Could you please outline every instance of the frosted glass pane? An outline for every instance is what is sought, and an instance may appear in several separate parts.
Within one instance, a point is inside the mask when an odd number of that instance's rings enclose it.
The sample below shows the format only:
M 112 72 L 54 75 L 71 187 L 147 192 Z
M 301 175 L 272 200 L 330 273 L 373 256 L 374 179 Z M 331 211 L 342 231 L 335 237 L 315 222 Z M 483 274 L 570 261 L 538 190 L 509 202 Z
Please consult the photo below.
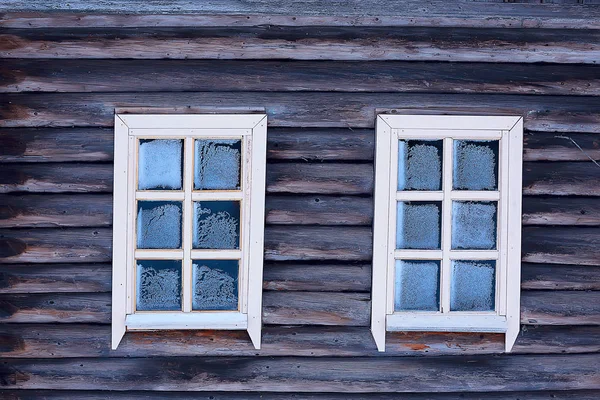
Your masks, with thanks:
M 398 150 L 398 190 L 441 190 L 442 178 L 442 165 L 443 141 L 434 141 L 400 140 Z
M 147 201 L 138 201 L 137 231 L 137 247 L 141 249 L 174 249 L 181 248 L 181 239 L 182 231 L 181 227 L 182 213 L 182 207 L 181 202 Z
M 488 250 L 496 248 L 497 225 L 497 202 L 466 202 L 454 201 L 452 212 L 452 249 L 473 249 Z
M 395 300 L 394 305 L 395 311 L 419 310 L 424 311 L 439 311 L 439 297 L 440 261 L 412 261 L 396 260 L 395 291 Z
M 196 139 L 195 144 L 194 181 L 194 188 L 200 190 L 215 190 L 240 189 L 240 174 L 241 144 L 241 140 L 213 139 Z
M 497 190 L 498 155 L 499 141 L 475 141 L 455 140 L 454 145 L 453 188 L 461 190 Z
M 182 155 L 183 141 L 178 139 L 174 140 L 161 140 L 140 140 L 139 145 L 139 156 L 138 185 L 140 190 L 177 190 L 182 188 Z
M 401 249 L 440 249 L 441 215 L 441 202 L 397 202 L 397 223 L 396 248 Z
M 238 310 L 238 285 L 239 263 L 237 260 L 195 260 L 193 263 L 193 310 Z
M 204 201 L 200 202 L 194 202 L 193 248 L 204 249 L 239 249 L 240 223 L 240 203 L 237 201 Z
M 137 260 L 137 280 L 136 303 L 136 310 L 141 311 L 177 311 L 181 310 L 181 261 L 167 260 Z
M 452 261 L 451 284 L 451 293 L 450 306 L 452 311 L 493 311 L 495 308 L 495 261 L 457 261 Z

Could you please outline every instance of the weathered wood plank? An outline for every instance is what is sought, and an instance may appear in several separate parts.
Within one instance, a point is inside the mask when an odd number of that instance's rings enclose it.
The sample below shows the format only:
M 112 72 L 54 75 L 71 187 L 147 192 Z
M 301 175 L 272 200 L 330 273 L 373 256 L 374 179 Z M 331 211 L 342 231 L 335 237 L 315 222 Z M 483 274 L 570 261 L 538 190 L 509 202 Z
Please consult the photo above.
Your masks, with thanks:
M 108 194 L 29 194 L 25 195 L 19 194 L 0 194 L 0 228 L 19 227 L 107 227 L 112 226 L 112 196 Z
M 285 196 L 267 195 L 266 200 L 266 223 L 276 225 L 362 225 L 371 226 L 373 215 L 373 199 L 369 197 L 336 196 L 328 195 Z
M 591 355 L 563 355 L 479 356 L 463 357 L 357 358 L 353 359 L 327 358 L 276 357 L 271 359 L 262 357 L 235 358 L 231 357 L 213 358 L 184 357 L 178 358 L 154 358 L 151 363 L 142 358 L 36 360 L 6 360 L 1 367 L 6 389 L 148 390 L 223 391 L 259 391 L 296 392 L 300 391 L 321 392 L 431 392 L 542 390 L 600 389 L 600 357 Z
M 522 247 L 522 260 L 525 262 L 537 263 L 591 265 L 600 266 L 600 246 L 598 246 L 600 232 L 599 228 L 581 227 L 525 227 L 523 230 Z
M 371 266 L 363 264 L 359 265 L 346 264 L 344 265 L 332 265 L 292 264 L 270 263 L 264 265 L 263 274 L 263 287 L 265 290 L 280 291 L 309 291 L 313 292 L 317 291 L 332 292 L 370 292 L 371 288 Z
M 526 289 L 549 290 L 600 290 L 600 267 L 586 267 L 566 265 L 548 264 L 536 264 L 522 263 L 521 275 L 522 281 L 521 288 Z
M 64 292 L 69 293 L 86 292 L 111 292 L 111 264 L 47 264 L 43 265 L 35 264 L 19 264 L 17 265 L 0 265 L 0 293 L 59 293 Z
M 581 161 L 600 160 L 600 135 L 592 134 L 580 134 L 576 133 L 566 134 L 529 132 L 524 135 L 524 153 L 523 157 L 525 161 Z
M 355 92 L 487 93 L 496 94 L 600 95 L 599 65 L 563 65 L 551 64 L 543 65 L 500 63 L 452 63 L 406 62 L 301 61 L 241 60 L 116 60 L 86 60 L 82 59 L 37 61 L 24 59 L 4 60 L 0 72 L 0 92 L 128 92 L 157 91 L 322 91 Z
M 294 393 L 293 398 L 297 400 L 434 400 L 480 400 L 484 398 L 488 400 L 537 400 L 560 399 L 597 400 L 600 396 L 600 391 L 592 390 L 577 390 L 571 391 L 558 390 L 554 391 L 509 392 L 439 393 L 410 393 L 406 394 L 396 393 L 362 393 L 358 394 L 348 393 Z M 130 400 L 160 400 L 164 399 L 195 400 L 199 398 L 197 393 L 184 392 L 146 391 L 89 391 L 75 390 L 71 391 L 61 390 L 0 390 L 0 395 L 5 396 L 6 400 L 105 400 L 109 398 L 113 400 L 125 399 Z M 203 392 L 201 399 L 218 400 L 288 400 L 291 396 L 287 393 L 262 392 Z
M 262 348 L 255 351 L 246 332 L 234 331 L 196 331 L 128 332 L 116 351 L 110 350 L 110 325 L 64 324 L 2 324 L 0 330 L 3 345 L 0 352 L 3 358 L 145 357 L 170 356 L 176 357 L 193 355 L 202 356 L 302 356 L 373 357 L 398 356 L 486 354 L 503 352 L 503 334 L 412 332 L 388 333 L 386 353 L 377 352 L 369 327 L 295 326 L 264 326 L 262 333 Z M 560 353 L 587 353 L 600 351 L 600 328 L 588 326 L 526 326 L 522 331 L 513 349 L 514 353 L 547 354 Z
M 240 92 L 236 93 L 188 92 L 183 97 L 178 93 L 113 93 L 105 94 L 63 93 L 5 94 L 0 105 L 0 127 L 30 127 L 53 126 L 57 127 L 84 126 L 112 126 L 115 107 L 135 107 L 142 108 L 149 112 L 151 108 L 168 108 L 175 112 L 194 112 L 199 108 L 260 106 L 265 108 L 269 118 L 269 127 L 308 127 L 373 128 L 376 111 L 399 111 L 417 113 L 459 113 L 489 115 L 492 109 L 494 114 L 525 115 L 525 129 L 532 131 L 555 132 L 600 132 L 600 105 L 591 98 L 580 96 L 529 96 L 507 95 L 387 93 L 272 93 Z
M 373 164 L 356 163 L 268 163 L 267 168 L 267 193 L 277 194 L 282 193 L 313 194 L 371 195 L 373 190 Z M 74 192 L 86 193 L 91 192 L 112 192 L 112 182 L 113 166 L 108 164 L 60 163 L 24 163 L 22 164 L 5 164 L 0 179 L 0 193 L 23 192 L 46 192 L 51 193 Z M 569 195 L 600 196 L 600 185 L 596 185 L 600 178 L 600 167 L 591 162 L 526 162 L 523 166 L 523 194 L 528 195 Z
M 168 59 L 283 59 L 306 60 L 370 60 L 492 62 L 533 63 L 538 62 L 595 64 L 600 57 L 599 33 L 595 30 L 505 29 L 478 29 L 460 28 L 448 29 L 428 27 L 287 27 L 267 25 L 262 27 L 136 28 L 91 29 L 81 28 L 66 28 L 58 30 L 30 29 L 5 29 L 0 35 L 0 58 L 63 58 L 103 59 L 107 58 Z
M 523 199 L 523 225 L 563 225 L 594 226 L 600 225 L 600 202 L 595 198 L 578 198 L 570 197 L 566 198 L 550 197 L 531 197 L 525 196 Z
M 369 293 L 301 292 L 289 292 L 267 291 L 263 293 L 263 319 L 265 324 L 282 325 L 296 324 L 307 325 L 370 326 L 370 308 Z M 37 293 L 35 294 L 8 294 L 0 295 L 0 321 L 7 323 L 63 323 L 67 322 L 110 323 L 110 293 Z M 600 325 L 600 291 L 521 291 L 521 323 L 528 325 Z

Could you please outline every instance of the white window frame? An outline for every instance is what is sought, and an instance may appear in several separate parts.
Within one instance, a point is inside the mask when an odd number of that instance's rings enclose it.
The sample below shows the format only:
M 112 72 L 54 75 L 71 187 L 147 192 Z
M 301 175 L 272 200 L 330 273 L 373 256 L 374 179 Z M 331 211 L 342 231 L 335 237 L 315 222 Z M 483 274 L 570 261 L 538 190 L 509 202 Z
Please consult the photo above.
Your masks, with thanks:
M 247 330 L 255 349 L 261 349 L 261 326 L 266 164 L 266 140 L 267 118 L 266 114 L 207 114 L 199 115 L 127 114 L 115 114 L 114 159 L 112 324 L 112 349 L 116 349 L 126 331 L 168 329 L 204 329 Z M 191 312 L 191 285 L 184 285 L 182 289 L 183 312 L 134 312 L 134 265 L 135 257 L 157 259 L 170 257 L 176 252 L 182 260 L 182 275 L 191 279 L 191 257 L 228 258 L 232 256 L 240 259 L 239 282 L 240 309 L 236 311 L 203 311 Z M 177 138 L 185 140 L 184 153 L 183 189 L 177 194 L 184 203 L 182 250 L 135 250 L 135 200 L 175 200 L 172 193 L 165 191 L 137 191 L 137 158 L 138 138 Z M 241 191 L 193 191 L 193 139 L 202 137 L 231 138 L 240 138 L 242 142 Z M 191 245 L 192 227 L 192 211 L 190 205 L 193 200 L 241 200 L 240 239 L 240 250 L 194 250 Z
M 510 352 L 520 330 L 521 213 L 522 179 L 523 117 L 514 116 L 391 115 L 382 114 L 377 116 L 376 125 L 375 181 L 372 292 L 372 312 L 371 329 L 379 351 L 385 351 L 386 332 L 391 331 L 505 332 L 505 351 Z M 468 259 L 487 258 L 492 252 L 497 257 L 496 278 L 496 312 L 448 312 L 450 259 L 464 257 Z M 442 312 L 394 312 L 394 283 L 395 261 L 399 257 L 420 260 L 432 257 L 442 260 L 440 300 Z M 499 161 L 498 192 L 472 191 L 452 191 L 452 139 L 499 140 Z M 498 201 L 498 241 L 497 250 L 450 251 L 451 200 L 489 200 Z M 442 192 L 397 191 L 398 143 L 400 139 L 432 140 L 439 139 L 444 140 Z M 396 250 L 396 204 L 398 200 L 442 201 L 442 250 Z

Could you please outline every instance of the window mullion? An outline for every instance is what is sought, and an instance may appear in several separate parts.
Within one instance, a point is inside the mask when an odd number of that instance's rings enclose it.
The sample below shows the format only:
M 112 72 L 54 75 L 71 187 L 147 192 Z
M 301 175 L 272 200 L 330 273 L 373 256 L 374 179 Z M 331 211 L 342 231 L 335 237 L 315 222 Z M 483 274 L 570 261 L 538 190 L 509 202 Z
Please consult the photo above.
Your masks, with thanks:
M 443 191 L 444 195 L 443 199 L 442 216 L 442 255 L 441 288 L 441 309 L 443 313 L 447 313 L 450 308 L 450 263 L 451 235 L 452 185 L 453 149 L 453 142 L 452 138 L 444 138 L 443 171 Z
M 193 137 L 186 137 L 184 149 L 184 204 L 183 227 L 183 252 L 182 290 L 183 312 L 190 312 L 192 305 L 192 295 L 191 291 L 192 283 L 192 263 L 191 259 L 192 237 L 192 220 L 193 216 L 192 209 L 192 196 L 193 174 L 194 169 L 193 164 Z

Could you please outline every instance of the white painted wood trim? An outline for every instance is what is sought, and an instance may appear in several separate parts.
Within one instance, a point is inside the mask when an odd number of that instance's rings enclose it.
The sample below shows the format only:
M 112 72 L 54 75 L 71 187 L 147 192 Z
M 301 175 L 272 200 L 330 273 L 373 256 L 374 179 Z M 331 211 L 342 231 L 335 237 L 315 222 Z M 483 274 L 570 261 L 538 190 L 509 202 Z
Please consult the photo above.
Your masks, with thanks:
M 252 136 L 252 161 L 250 221 L 250 245 L 248 254 L 249 260 L 248 283 L 248 298 L 247 307 L 248 325 L 247 330 L 255 348 L 260 350 L 261 344 L 262 314 L 263 261 L 264 257 L 264 234 L 266 179 L 266 154 L 267 132 L 267 117 L 264 113 L 254 126 Z
M 150 313 L 140 312 L 135 314 L 127 315 L 125 323 L 128 330 L 163 330 L 186 329 L 212 329 L 235 330 L 243 330 L 247 329 L 247 315 L 239 312 L 191 312 L 187 313 L 177 312 L 172 312 Z
M 134 251 L 134 257 L 132 257 L 136 259 L 157 260 L 165 260 L 176 259 L 180 260 L 184 258 L 184 250 L 176 249 L 168 250 L 146 249 L 140 249 Z
M 191 193 L 192 201 L 203 201 L 226 200 L 244 200 L 244 193 L 243 189 L 238 191 L 195 191 Z
M 467 201 L 496 201 L 500 200 L 500 191 L 460 191 L 451 191 L 450 196 L 452 200 Z
M 146 128 L 130 129 L 130 135 L 135 136 L 142 136 L 145 138 L 172 138 L 195 137 L 199 137 L 222 138 L 226 139 L 239 138 L 252 134 L 252 129 L 226 128 L 215 128 L 177 129 L 166 129 L 154 127 L 152 128 Z
M 448 129 L 394 129 L 393 132 L 403 139 L 437 140 L 448 138 L 460 140 L 496 140 L 500 139 L 502 132 L 501 130 L 490 130 L 456 129 L 452 130 Z
M 191 259 L 195 260 L 197 259 L 220 260 L 239 260 L 243 258 L 243 254 L 242 250 L 209 250 L 191 249 Z
M 397 136 L 392 129 L 389 145 L 390 151 L 389 162 L 390 166 L 389 171 L 389 186 L 388 223 L 387 266 L 387 275 L 385 288 L 386 292 L 386 314 L 390 314 L 394 312 L 395 304 L 395 278 L 396 271 L 395 266 L 396 262 L 395 257 L 395 252 L 397 244 L 398 202 L 395 198 L 397 194 L 398 184 L 398 172 L 400 163 L 399 156 L 399 142 Z
M 112 270 L 112 313 L 111 336 L 111 348 L 116 349 L 125 333 L 126 329 L 127 291 L 127 250 L 128 246 L 127 233 L 127 199 L 128 193 L 127 189 L 128 175 L 128 129 L 124 122 L 115 114 L 114 158 L 113 213 L 113 250 L 112 257 L 113 261 Z
M 184 196 L 183 213 L 183 226 L 182 239 L 183 250 L 182 273 L 182 302 L 184 312 L 190 312 L 192 309 L 192 289 L 193 281 L 191 254 L 192 246 L 193 212 L 192 194 L 194 175 L 194 141 L 193 137 L 186 137 L 184 140 L 184 158 L 183 181 Z
M 395 199 L 398 201 L 442 201 L 444 197 L 444 191 L 397 191 Z
M 135 196 L 135 200 L 150 200 L 173 201 L 183 201 L 185 198 L 185 194 L 183 191 L 179 191 L 173 190 L 175 191 L 136 191 Z
M 452 218 L 452 198 L 451 198 L 453 174 L 453 142 L 451 138 L 444 138 L 443 155 L 443 183 L 442 188 L 444 192 L 444 197 L 442 207 L 442 228 L 441 237 L 442 235 L 441 246 L 443 255 L 441 263 L 440 280 L 440 308 L 442 313 L 447 313 L 450 309 L 450 298 L 451 266 L 450 256 L 451 244 Z
M 375 169 L 374 218 L 372 284 L 372 295 L 371 330 L 379 352 L 385 351 L 386 321 L 387 286 L 388 258 L 388 240 L 389 219 L 390 168 L 398 167 L 390 164 L 390 158 L 392 150 L 390 146 L 392 135 L 390 126 L 378 116 L 376 123 Z
M 265 114 L 165 114 L 119 114 L 120 117 L 130 129 L 136 130 L 139 129 L 209 129 L 248 129 L 256 126 L 261 120 L 265 118 Z
M 396 249 L 394 252 L 394 259 L 406 259 L 437 260 L 441 260 L 443 255 L 442 250 L 417 250 Z
M 461 315 L 457 313 L 432 313 L 429 315 L 422 313 L 410 313 L 406 312 L 389 315 L 387 317 L 387 322 L 386 326 L 388 331 L 422 331 L 445 332 L 497 332 L 502 333 L 506 331 L 506 318 L 502 316 L 493 315 L 475 315 L 471 314 Z
M 509 116 L 474 116 L 440 115 L 397 115 L 381 114 L 377 116 L 387 123 L 393 129 L 402 129 L 406 130 L 410 129 L 427 130 L 459 130 L 463 131 L 468 130 L 480 130 L 484 131 L 497 130 L 508 130 L 512 129 L 521 117 Z M 458 135 L 458 132 L 453 132 L 449 135 L 445 133 L 444 137 Z
M 521 117 L 509 133 L 509 182 L 508 231 L 507 280 L 507 307 L 506 311 L 507 325 L 505 340 L 505 351 L 510 352 L 516 340 L 520 330 L 520 296 L 521 274 L 521 225 L 522 203 L 522 166 L 523 144 L 523 121 Z

